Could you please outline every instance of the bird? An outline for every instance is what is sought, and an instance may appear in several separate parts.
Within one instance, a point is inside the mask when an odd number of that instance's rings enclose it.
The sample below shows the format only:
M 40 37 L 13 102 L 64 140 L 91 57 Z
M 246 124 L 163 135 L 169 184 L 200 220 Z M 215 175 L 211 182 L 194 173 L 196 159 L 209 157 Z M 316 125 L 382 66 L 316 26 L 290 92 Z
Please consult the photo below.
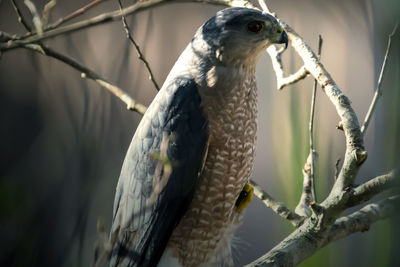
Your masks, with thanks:
M 257 116 L 257 90 L 255 78 L 256 65 L 263 51 L 271 44 L 288 44 L 288 35 L 273 15 L 254 9 L 234 7 L 221 10 L 201 26 L 174 65 L 161 88 L 145 113 L 135 132 L 123 163 L 116 190 L 110 237 L 113 241 L 109 261 L 110 266 L 233 266 L 231 241 L 242 220 L 244 209 L 251 200 L 252 189 L 248 182 L 252 172 L 256 146 Z

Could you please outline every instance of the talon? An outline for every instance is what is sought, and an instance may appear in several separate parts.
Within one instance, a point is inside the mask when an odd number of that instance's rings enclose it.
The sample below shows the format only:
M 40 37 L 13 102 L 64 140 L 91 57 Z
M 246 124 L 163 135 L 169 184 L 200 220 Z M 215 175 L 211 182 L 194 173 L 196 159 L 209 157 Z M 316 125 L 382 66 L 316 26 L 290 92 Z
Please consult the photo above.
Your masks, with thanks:
M 236 205 L 238 211 L 241 212 L 249 205 L 252 200 L 254 189 L 250 184 L 245 184 L 244 188 L 242 189 L 241 193 L 240 193 L 235 205 Z

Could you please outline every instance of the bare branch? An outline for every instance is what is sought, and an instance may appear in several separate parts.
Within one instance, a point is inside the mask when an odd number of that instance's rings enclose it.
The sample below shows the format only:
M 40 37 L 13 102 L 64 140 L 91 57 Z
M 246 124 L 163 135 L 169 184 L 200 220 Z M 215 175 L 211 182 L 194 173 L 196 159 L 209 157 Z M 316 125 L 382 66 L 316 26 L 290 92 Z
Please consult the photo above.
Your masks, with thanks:
M 46 31 L 40 36 L 37 34 L 27 37 L 23 37 L 22 39 L 0 44 L 0 50 L 3 51 L 23 46 L 29 43 L 34 43 L 64 34 L 80 30 L 97 25 L 99 25 L 110 21 L 114 21 L 121 18 L 121 12 L 118 10 L 99 15 L 92 18 L 61 27 L 57 27 L 53 29 Z M 156 5 L 165 2 L 161 0 L 151 0 L 153 1 L 138 2 L 124 9 L 124 14 L 129 14 L 155 6 Z
M 322 209 L 322 212 L 317 211 L 309 218 L 304 221 L 302 225 L 266 254 L 247 266 L 294 266 L 313 254 L 320 248 L 326 245 L 330 242 L 346 236 L 352 233 L 368 229 L 367 226 L 378 220 L 386 218 L 393 213 L 395 207 L 400 204 L 400 196 L 395 196 L 380 202 L 366 206 L 351 215 L 333 221 L 331 225 L 327 224 L 325 217 L 330 216 L 329 211 L 318 205 L 314 208 Z M 359 198 L 365 201 L 371 198 L 378 193 L 388 189 L 399 182 L 396 173 L 392 171 L 391 173 L 377 177 L 358 187 L 353 192 L 353 196 L 347 204 L 346 208 L 356 204 Z
M 146 112 L 147 107 L 142 104 L 138 103 L 124 91 L 116 86 L 108 82 L 95 72 L 84 66 L 72 58 L 61 54 L 39 43 L 39 45 L 34 45 L 28 44 L 23 47 L 57 59 L 67 64 L 76 69 L 82 73 L 81 78 L 88 78 L 93 80 L 116 96 L 126 104 L 128 109 L 139 113 L 142 115 Z M 17 14 L 20 18 L 21 22 L 25 21 L 17 5 L 13 6 L 15 7 Z M 27 30 L 30 30 L 29 26 L 28 26 L 23 23 Z
M 5 51 L 23 46 L 29 43 L 34 43 L 54 37 L 64 34 L 73 32 L 116 20 L 121 19 L 121 10 L 116 10 L 118 11 L 107 12 L 89 19 L 78 22 L 65 26 L 53 28 L 53 29 L 44 31 L 42 35 L 35 34 L 31 36 L 27 36 L 16 38 L 19 40 L 14 40 L 4 43 L 0 43 L 0 51 Z M 173 0 L 169 1 L 163 0 L 150 0 L 146 1 L 140 1 L 130 6 L 123 9 L 125 16 L 154 7 L 174 2 L 177 3 L 181 2 L 206 3 L 215 5 L 230 6 L 239 6 L 253 8 L 255 7 L 248 2 L 239 0 L 233 2 L 228 0 Z
M 106 0 L 95 0 L 93 1 L 81 8 L 69 14 L 53 23 L 48 25 L 45 29 L 48 30 L 54 29 L 55 28 L 77 17 L 83 14 L 90 9 L 103 2 L 108 1 Z
M 289 76 L 285 77 L 284 76 L 283 67 L 281 57 L 283 50 L 278 50 L 275 45 L 272 45 L 267 48 L 267 52 L 268 52 L 271 58 L 273 66 L 273 68 L 275 72 L 277 80 L 277 89 L 281 91 L 284 87 L 297 82 L 302 79 L 306 78 L 309 73 L 308 72 L 304 65 L 295 73 Z
M 342 169 L 331 193 L 329 201 L 336 199 L 337 201 L 343 199 L 336 196 L 342 193 L 345 188 L 352 184 L 358 171 L 359 167 L 365 160 L 367 156 L 367 152 L 364 150 L 363 139 L 361 133 L 360 128 L 356 114 L 352 108 L 348 99 L 338 87 L 330 75 L 309 46 L 291 27 L 281 20 L 280 23 L 288 35 L 291 44 L 297 53 L 303 60 L 305 69 L 316 79 L 332 103 L 335 107 L 343 125 L 343 129 L 346 137 L 346 152 Z M 272 53 L 269 51 L 276 52 L 272 48 L 268 50 L 273 61 L 276 61 L 276 53 Z M 279 80 L 280 73 L 277 74 Z
M 395 213 L 398 208 L 400 204 L 400 195 L 396 195 L 388 198 L 377 203 L 370 204 L 355 212 L 347 216 L 339 218 L 333 225 L 327 237 L 324 246 L 334 241 L 341 239 L 350 235 L 357 232 L 361 232 L 368 231 L 371 225 L 372 224 L 379 220 L 385 219 L 391 216 Z
M 84 66 L 73 58 L 66 56 L 55 51 L 43 45 L 26 45 L 25 48 L 29 49 L 54 58 L 59 60 L 69 65 L 82 73 L 82 78 L 87 78 L 93 80 L 116 96 L 125 103 L 126 103 L 129 110 L 135 111 L 143 115 L 147 108 L 143 105 L 137 102 L 124 91 L 118 87 L 110 83 L 104 79 L 99 75 L 90 69 Z
M 44 7 L 42 13 L 42 21 L 44 26 L 48 24 L 48 22 L 51 12 L 55 6 L 56 4 L 56 0 L 50 0 Z
M 281 21 L 281 25 L 283 25 L 289 37 L 292 46 L 303 60 L 306 68 L 310 73 L 318 82 L 332 103 L 336 108 L 338 114 L 343 124 L 343 127 L 346 138 L 346 152 L 342 169 L 335 184 L 330 196 L 331 196 L 330 200 L 341 200 L 341 198 L 336 198 L 337 195 L 342 193 L 345 188 L 352 184 L 358 171 L 359 167 L 365 160 L 367 156 L 367 153 L 364 149 L 363 141 L 357 117 L 348 99 L 338 87 L 325 68 L 320 62 L 312 50 L 298 34 L 288 25 Z
M 310 74 L 316 79 L 334 106 L 340 118 L 341 124 L 346 137 L 346 152 L 343 165 L 332 190 L 329 196 L 319 205 L 309 199 L 305 201 L 315 212 L 308 218 L 302 217 L 288 209 L 285 205 L 276 201 L 251 180 L 250 182 L 254 188 L 254 195 L 259 198 L 278 215 L 288 220 L 298 228 L 268 253 L 250 265 L 264 266 L 269 264 L 295 265 L 314 253 L 320 248 L 325 245 L 333 230 L 337 228 L 337 236 L 365 229 L 365 224 L 354 228 L 350 222 L 354 223 L 365 213 L 372 213 L 365 221 L 371 223 L 375 220 L 385 218 L 391 209 L 383 202 L 366 206 L 357 213 L 338 219 L 341 213 L 351 205 L 363 202 L 388 188 L 392 183 L 394 178 L 382 178 L 378 177 L 352 190 L 351 187 L 357 174 L 359 167 L 367 157 L 363 144 L 363 136 L 356 116 L 347 97 L 343 94 L 322 64 L 319 59 L 301 37 L 288 25 L 281 20 L 281 24 L 287 33 L 292 46 L 302 59 L 304 64 L 295 74 L 284 78 L 281 56 L 282 51 L 277 51 L 276 47 L 267 50 L 272 59 L 278 82 L 278 88 L 282 88 L 287 85 L 296 82 Z M 143 105 L 137 103 L 124 91 L 104 80 L 100 76 L 71 58 L 56 52 L 41 44 L 42 40 L 112 21 L 130 14 L 166 3 L 177 2 L 189 2 L 181 0 L 170 1 L 154 0 L 138 2 L 122 10 L 107 13 L 85 20 L 62 27 L 57 26 L 50 30 L 45 30 L 42 35 L 36 34 L 26 37 L 13 38 L 0 43 L 0 51 L 4 51 L 19 47 L 30 49 L 55 58 L 69 65 L 82 72 L 84 77 L 92 79 L 121 99 L 130 108 L 143 114 L 146 109 Z M 246 1 L 210 0 L 194 0 L 194 2 L 234 6 L 240 5 L 255 8 Z M 390 203 L 398 202 L 399 196 L 387 199 Z M 129 30 L 124 17 L 122 18 L 129 39 Z M 313 150 L 311 149 L 311 162 L 313 162 Z M 314 163 L 310 163 L 310 173 Z M 264 9 L 268 9 L 264 1 Z M 382 82 L 380 77 L 378 85 Z M 9 38 L 4 34 L 4 39 Z M 379 215 L 373 214 L 374 210 Z
M 288 35 L 291 45 L 302 59 L 304 64 L 304 68 L 316 79 L 331 102 L 334 105 L 342 123 L 346 139 L 346 151 L 342 168 L 334 185 L 328 197 L 319 206 L 315 202 L 311 202 L 314 212 L 301 226 L 266 254 L 249 265 L 251 266 L 294 266 L 317 251 L 324 243 L 331 226 L 340 215 L 347 208 L 346 204 L 352 193 L 351 187 L 357 174 L 360 165 L 365 161 L 367 154 L 364 149 L 362 136 L 357 117 L 347 97 L 343 94 L 315 54 L 305 41 L 288 25 L 285 22 L 279 21 Z M 276 55 L 272 54 L 272 61 L 276 60 Z
M 268 13 L 271 13 L 267 5 L 265 0 L 259 0 L 258 2 L 262 10 Z
M 0 31 L 0 42 L 6 42 L 13 39 L 13 36 L 10 34 L 6 32 L 2 31 Z M 1 52 L 0 55 L 1 57 Z
M 313 131 L 314 119 L 315 106 L 316 94 L 317 86 L 317 82 L 314 78 L 314 84 L 313 88 L 311 104 L 311 108 L 309 124 L 309 133 L 310 151 L 310 155 L 312 155 L 315 153 L 314 150 Z M 313 201 L 317 202 L 317 200 L 315 190 L 315 179 L 314 172 L 315 168 L 314 160 L 314 156 L 310 156 L 310 171 L 311 189 L 311 193 Z M 323 40 L 321 36 L 322 35 L 319 35 L 318 48 L 318 59 L 322 58 L 321 57 L 321 53 Z
M 393 170 L 388 173 L 374 178 L 359 186 L 355 188 L 353 193 L 348 202 L 348 206 L 354 206 L 365 202 L 369 200 L 378 194 L 384 191 L 395 187 L 400 185 L 399 175 L 397 170 Z
M 323 246 L 327 245 L 331 242 L 349 235 L 352 233 L 367 230 L 371 224 L 379 220 L 387 218 L 394 214 L 400 203 L 400 196 L 398 195 L 376 203 L 368 205 L 360 210 L 348 216 L 338 219 L 331 228 L 324 228 L 317 232 L 309 231 L 313 221 L 309 219 L 294 232 L 282 241 L 279 245 L 275 247 L 266 254 L 255 261 L 245 266 L 295 266 L 310 255 L 314 253 Z M 285 244 L 285 249 L 282 249 L 281 244 Z M 302 238 L 298 237 L 302 234 Z
M 303 220 L 304 222 L 304 217 L 300 216 L 289 209 L 282 203 L 277 201 L 266 192 L 256 183 L 252 180 L 251 181 L 250 179 L 249 184 L 254 187 L 254 192 L 253 194 L 263 202 L 266 206 L 270 208 L 277 214 L 281 217 L 289 221 L 293 226 L 297 227 L 302 224 Z
M 297 206 L 295 210 L 297 214 L 308 217 L 311 215 L 310 204 L 312 202 L 316 202 L 315 186 L 314 175 L 314 168 L 315 162 L 318 156 L 314 149 L 313 134 L 314 114 L 317 83 L 318 81 L 314 80 L 314 84 L 311 102 L 311 107 L 309 123 L 309 139 L 310 151 L 303 169 L 303 188 L 301 197 Z M 321 51 L 322 45 L 322 39 L 320 35 L 319 38 L 318 57 L 320 58 Z
M 149 74 L 149 78 L 152 82 L 157 91 L 161 90 L 155 79 L 152 71 L 148 62 L 145 58 L 140 48 L 130 33 L 130 30 L 128 25 L 124 14 L 123 9 L 121 2 L 121 0 L 118 0 L 119 7 L 121 12 L 123 26 L 126 33 L 127 37 L 131 42 L 134 46 L 138 55 L 139 60 L 141 60 L 144 64 Z
M 43 26 L 39 13 L 38 13 L 35 5 L 32 1 L 28 0 L 24 0 L 25 5 L 26 5 L 30 12 L 32 16 L 32 21 L 33 23 L 38 36 L 41 36 L 43 33 Z
M 361 128 L 361 132 L 363 136 L 364 136 L 367 129 L 371 120 L 373 112 L 374 112 L 377 102 L 382 93 L 381 85 L 382 81 L 382 77 L 383 77 L 386 65 L 386 64 L 390 50 L 392 38 L 396 33 L 398 27 L 398 23 L 397 22 L 390 34 L 389 34 L 387 46 L 385 54 L 380 73 L 376 89 L 374 95 L 374 96 L 368 111 L 364 120 L 364 122 Z
M 31 28 L 24 18 L 20 9 L 18 5 L 15 0 L 13 0 L 11 1 L 15 11 L 16 12 L 18 17 L 18 21 L 22 24 L 27 31 L 30 32 L 32 31 Z

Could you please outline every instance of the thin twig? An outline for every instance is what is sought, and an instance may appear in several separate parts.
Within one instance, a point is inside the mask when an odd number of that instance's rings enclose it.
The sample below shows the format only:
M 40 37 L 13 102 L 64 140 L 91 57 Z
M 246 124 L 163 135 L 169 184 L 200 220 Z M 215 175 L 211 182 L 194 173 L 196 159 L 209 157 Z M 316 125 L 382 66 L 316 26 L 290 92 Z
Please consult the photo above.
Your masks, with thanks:
M 295 213 L 286 207 L 283 203 L 279 202 L 278 202 L 260 187 L 257 183 L 250 179 L 249 184 L 254 187 L 254 192 L 253 194 L 263 202 L 266 206 L 270 208 L 277 214 L 281 217 L 289 221 L 292 225 L 296 227 L 300 226 L 303 222 L 305 218 Z
M 268 13 L 271 13 L 267 5 L 265 0 L 258 0 L 258 2 L 262 10 Z
M 24 4 L 26 5 L 30 12 L 32 16 L 32 21 L 38 36 L 42 36 L 43 32 L 43 25 L 39 14 L 35 5 L 32 1 L 28 0 L 24 0 Z
M 15 11 L 16 12 L 18 17 L 18 21 L 22 24 L 27 31 L 30 32 L 32 31 L 31 28 L 27 22 L 24 18 L 20 9 L 18 5 L 15 0 L 13 0 L 11 1 Z
M 302 216 L 311 216 L 311 212 L 310 208 L 315 208 L 316 204 L 314 206 L 310 206 L 312 202 L 316 203 L 317 199 L 316 197 L 315 188 L 314 170 L 315 162 L 318 156 L 314 148 L 313 133 L 314 118 L 315 104 L 317 84 L 318 84 L 315 79 L 313 89 L 311 103 L 309 123 L 309 144 L 310 148 L 308 157 L 305 164 L 303 168 L 303 187 L 301 196 L 298 204 L 295 210 L 296 213 Z M 318 57 L 320 60 L 320 56 L 322 47 L 322 40 L 321 35 L 319 35 L 318 50 Z
M 313 133 L 314 117 L 316 97 L 317 86 L 318 84 L 316 79 L 314 79 L 314 83 L 312 95 L 311 106 L 310 116 L 309 127 L 309 133 L 310 151 L 310 155 L 314 155 L 314 148 Z M 314 156 L 311 156 L 310 161 L 310 169 L 311 189 L 312 201 L 317 202 L 317 200 L 315 190 L 315 178 L 314 173 L 315 169 L 314 162 Z M 321 36 L 322 35 L 319 35 L 318 48 L 318 58 L 320 61 L 321 57 L 321 53 L 323 40 Z
M 139 60 L 141 60 L 144 64 L 149 74 L 149 78 L 152 82 L 157 91 L 161 90 L 155 79 L 152 71 L 148 62 L 145 58 L 139 46 L 133 38 L 131 34 L 130 35 L 130 30 L 125 17 L 122 5 L 121 0 L 118 0 L 119 7 L 121 12 L 121 16 L 124 29 L 128 38 L 134 46 L 136 50 Z
M 73 58 L 67 56 L 57 52 L 52 49 L 47 47 L 43 45 L 28 45 L 24 47 L 26 48 L 54 58 L 59 60 L 74 68 L 82 73 L 81 78 L 87 78 L 93 80 L 116 96 L 126 104 L 128 109 L 139 113 L 143 115 L 147 109 L 144 105 L 137 102 L 124 91 L 120 88 L 110 83 L 104 79 L 99 75 L 90 69 L 84 66 Z
M 364 120 L 364 122 L 361 128 L 361 132 L 364 137 L 366 131 L 368 127 L 374 111 L 378 100 L 382 93 L 381 85 L 386 65 L 386 64 L 390 50 L 392 38 L 395 34 L 398 27 L 398 23 L 396 23 L 391 33 L 389 34 L 388 41 L 385 54 L 380 73 L 376 89 L 374 95 L 374 96 L 368 111 Z
M 283 50 L 278 50 L 275 45 L 272 45 L 267 48 L 267 51 L 271 58 L 272 62 L 273 68 L 275 72 L 277 80 L 277 89 L 280 90 L 287 86 L 297 82 L 302 79 L 306 78 L 309 73 L 305 67 L 306 66 L 303 66 L 295 73 L 286 77 L 284 75 L 283 66 L 281 56 Z
M 43 26 L 45 27 L 48 23 L 49 17 L 50 19 L 51 12 L 56 5 L 56 0 L 50 0 L 44 7 L 42 13 L 42 18 Z
M 108 0 L 95 0 L 93 1 L 81 8 L 69 14 L 64 17 L 59 19 L 55 22 L 51 24 L 50 24 L 44 29 L 46 30 L 50 30 L 55 28 L 83 14 L 90 9 L 94 7 L 100 3 L 107 1 Z

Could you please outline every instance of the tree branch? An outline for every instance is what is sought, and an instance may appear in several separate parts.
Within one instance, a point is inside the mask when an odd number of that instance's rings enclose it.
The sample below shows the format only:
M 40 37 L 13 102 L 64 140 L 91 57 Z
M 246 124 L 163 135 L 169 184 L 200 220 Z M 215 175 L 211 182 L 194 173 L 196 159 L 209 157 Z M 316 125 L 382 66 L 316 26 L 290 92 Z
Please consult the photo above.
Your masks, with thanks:
M 361 128 L 361 132 L 364 137 L 366 131 L 368 127 L 374 111 L 378 100 L 382 93 L 381 85 L 386 65 L 386 64 L 390 50 L 392 38 L 396 33 L 398 25 L 398 23 L 397 22 L 390 34 L 389 34 L 387 46 L 385 54 L 380 73 L 376 89 L 374 95 L 374 96 L 368 111 L 364 120 L 364 122 Z
M 161 90 L 155 79 L 152 71 L 148 62 L 145 58 L 140 48 L 130 33 L 130 31 L 127 23 L 126 20 L 121 2 L 121 0 L 118 0 L 119 8 L 120 8 L 123 26 L 126 33 L 127 37 L 131 42 L 134 46 L 138 55 L 139 60 L 141 60 L 144 64 L 149 74 L 149 78 L 152 82 L 157 91 Z
M 97 25 L 116 20 L 121 18 L 121 13 L 118 9 L 117 11 L 107 12 L 89 19 L 78 22 L 46 31 L 40 36 L 37 34 L 27 37 L 23 37 L 18 40 L 13 40 L 6 43 L 0 43 L 0 51 L 5 51 L 23 46 L 30 43 L 35 43 L 41 41 L 64 34 L 73 32 Z M 149 0 L 151 1 L 138 2 L 124 9 L 124 14 L 131 14 L 157 5 L 166 2 L 161 0 Z
M 289 25 L 282 21 L 279 21 L 287 33 L 290 41 L 291 45 L 302 59 L 304 64 L 304 68 L 314 77 L 321 86 L 325 93 L 336 109 L 342 123 L 346 139 L 346 151 L 342 168 L 328 198 L 322 204 L 323 207 L 332 209 L 332 212 L 329 212 L 330 216 L 326 216 L 328 220 L 334 220 L 341 212 L 344 209 L 343 204 L 350 195 L 345 190 L 353 183 L 360 166 L 365 160 L 368 153 L 364 150 L 363 141 L 357 117 L 347 97 L 343 94 L 315 54 L 309 46 Z M 273 48 L 268 50 L 273 61 L 277 61 L 276 53 L 270 53 L 275 50 Z
M 36 31 L 37 35 L 40 36 L 43 34 L 43 26 L 39 13 L 38 13 L 35 5 L 32 1 L 28 0 L 24 0 L 24 2 L 30 12 L 32 16 L 32 21 Z
M 356 232 L 368 230 L 371 224 L 379 220 L 387 218 L 394 214 L 400 203 L 400 196 L 398 195 L 376 203 L 368 205 L 360 210 L 348 216 L 338 219 L 331 228 L 325 228 L 318 231 L 313 231 L 311 219 L 307 219 L 307 221 L 294 232 L 286 238 L 281 243 L 285 243 L 285 250 L 278 245 L 263 256 L 246 266 L 295 266 L 310 255 L 314 254 L 317 250 L 333 241 L 344 237 Z
M 346 154 L 345 154 L 343 166 L 334 185 L 329 201 L 335 200 L 341 200 L 335 196 L 337 196 L 354 181 L 356 175 L 360 165 L 363 163 L 367 156 L 367 152 L 364 150 L 363 141 L 357 117 L 350 104 L 351 103 L 338 87 L 327 71 L 318 59 L 318 58 L 311 49 L 299 35 L 288 25 L 281 21 L 281 22 L 289 37 L 292 46 L 303 60 L 305 67 L 309 72 L 318 82 L 332 103 L 336 108 L 338 114 L 341 119 L 346 138 Z M 334 204 L 334 202 L 330 202 L 330 204 Z
M 307 77 L 309 73 L 308 72 L 304 65 L 295 73 L 286 77 L 284 77 L 283 65 L 282 64 L 281 55 L 283 51 L 283 49 L 278 50 L 275 45 L 270 45 L 267 49 L 268 54 L 270 55 L 273 67 L 274 70 L 276 75 L 277 81 L 277 89 L 280 90 L 287 86 L 297 82 Z
M 18 19 L 18 20 L 24 27 L 28 32 L 30 32 L 32 31 L 31 28 L 24 18 L 20 9 L 18 5 L 15 0 L 13 0 L 11 1 L 14 9 L 17 15 Z
M 143 105 L 137 102 L 124 91 L 118 87 L 108 82 L 95 72 L 88 68 L 84 66 L 80 63 L 74 59 L 65 55 L 59 53 L 48 47 L 41 45 L 30 44 L 25 46 L 24 47 L 33 51 L 52 57 L 69 65 L 82 73 L 81 78 L 87 78 L 93 80 L 117 97 L 126 104 L 128 109 L 139 113 L 143 115 L 147 108 Z
M 47 30 L 45 31 L 51 30 L 58 27 L 63 24 L 85 13 L 85 12 L 101 3 L 106 1 L 108 0 L 94 0 L 88 4 L 78 9 L 62 18 L 58 19 L 57 21 L 53 23 L 48 25 L 45 29 Z
M 374 178 L 355 188 L 348 202 L 348 206 L 354 206 L 365 202 L 369 200 L 378 194 L 384 191 L 395 187 L 400 185 L 399 175 L 397 170 L 393 170 L 388 173 Z
M 113 94 L 126 104 L 128 109 L 137 112 L 142 115 L 146 112 L 147 107 L 137 102 L 124 91 L 118 87 L 110 83 L 104 79 L 99 75 L 72 58 L 59 53 L 52 49 L 46 46 L 39 42 L 39 44 L 28 44 L 23 47 L 31 50 L 54 58 L 69 65 L 82 73 L 81 76 L 83 78 L 87 78 L 93 80 Z M 71 18 L 80 14 L 81 14 L 91 7 L 104 0 L 99 0 L 98 2 L 94 1 L 90 4 L 81 9 L 74 12 L 70 15 Z M 21 22 L 25 21 L 20 10 L 13 0 L 13 4 L 20 21 L 27 30 L 30 31 L 29 26 Z
M 46 31 L 44 31 L 42 35 L 35 34 L 27 37 L 17 37 L 16 40 L 11 40 L 5 43 L 0 43 L 0 51 L 6 51 L 20 47 L 30 43 L 34 43 L 45 40 L 50 38 L 84 29 L 105 23 L 121 19 L 121 10 L 115 10 L 117 11 L 107 12 L 89 19 L 78 22 Z M 141 1 L 123 9 L 123 13 L 126 15 L 130 15 L 137 12 L 146 10 L 150 8 L 174 2 L 178 3 L 180 2 L 185 3 L 189 2 L 198 3 L 206 3 L 225 6 L 240 6 L 253 8 L 255 7 L 248 2 L 239 0 L 233 2 L 228 0 L 168 0 L 150 0 L 146 1 Z
M 351 214 L 347 216 L 337 219 L 333 225 L 330 231 L 324 244 L 325 245 L 348 236 L 354 233 L 368 231 L 371 225 L 377 221 L 388 218 L 393 215 L 394 215 L 400 204 L 400 195 L 396 195 L 388 198 L 377 203 L 370 204 Z
M 249 183 L 254 188 L 254 192 L 253 194 L 263 202 L 266 206 L 270 208 L 277 214 L 281 217 L 289 221 L 293 226 L 297 227 L 302 224 L 305 218 L 293 212 L 289 209 L 282 203 L 277 201 L 266 192 L 256 183 L 252 180 L 250 180 Z
M 309 142 L 310 150 L 309 155 L 303 169 L 303 188 L 301 197 L 299 202 L 295 210 L 299 214 L 307 217 L 311 215 L 310 208 L 310 202 L 317 202 L 315 190 L 314 172 L 314 168 L 318 155 L 314 149 L 313 133 L 314 117 L 315 105 L 317 82 L 314 78 L 314 83 L 312 95 L 310 112 L 309 127 Z M 321 35 L 319 35 L 318 50 L 318 58 L 320 59 L 321 52 L 322 46 L 322 40 Z
M 267 5 L 265 0 L 258 0 L 258 2 L 262 10 L 270 14 L 272 14 L 269 9 Z
M 314 213 L 307 219 L 291 211 L 283 204 L 277 202 L 252 181 L 250 182 L 254 187 L 254 194 L 283 218 L 288 219 L 297 229 L 269 252 L 254 262 L 250 266 L 264 266 L 278 264 L 282 266 L 292 266 L 302 261 L 326 244 L 333 231 L 337 231 L 338 236 L 353 232 L 359 229 L 365 229 L 365 224 L 358 226 L 352 226 L 351 222 L 355 222 L 365 213 L 371 213 L 366 223 L 386 217 L 390 210 L 384 202 L 367 206 L 349 216 L 339 218 L 340 214 L 351 205 L 364 202 L 380 192 L 388 188 L 394 178 L 383 178 L 377 177 L 353 190 L 351 188 L 359 168 L 366 158 L 367 154 L 363 145 L 363 132 L 361 132 L 357 117 L 351 106 L 350 102 L 338 87 L 312 50 L 298 34 L 288 25 L 281 20 L 281 24 L 287 33 L 292 46 L 302 59 L 304 66 L 294 74 L 284 78 L 281 57 L 282 50 L 278 52 L 275 46 L 267 50 L 272 59 L 280 89 L 289 84 L 296 82 L 310 74 L 316 79 L 334 106 L 340 118 L 346 139 L 346 151 L 343 164 L 333 188 L 327 198 L 319 205 L 312 205 Z M 71 58 L 56 52 L 41 44 L 43 40 L 119 19 L 122 13 L 127 15 L 166 3 L 175 2 L 189 2 L 181 0 L 170 1 L 154 0 L 138 2 L 122 10 L 105 13 L 95 17 L 65 26 L 47 30 L 40 34 L 9 39 L 5 34 L 3 40 L 0 44 L 0 51 L 5 51 L 19 47 L 23 47 L 55 58 L 69 65 L 82 72 L 84 77 L 92 79 L 121 99 L 131 109 L 143 114 L 146 107 L 137 103 L 124 91 L 104 80 L 97 74 Z M 254 7 L 246 1 L 210 0 L 194 0 L 190 2 L 207 3 L 228 6 L 241 6 Z M 398 202 L 399 196 L 387 199 L 391 203 Z M 269 9 L 264 2 L 264 8 Z M 125 30 L 130 31 L 126 25 Z M 380 80 L 377 84 L 380 88 Z M 372 213 L 378 211 L 378 215 Z M 368 124 L 363 128 L 367 128 Z
M 310 151 L 310 155 L 312 155 L 310 158 L 310 169 L 311 191 L 311 195 L 314 202 L 318 202 L 317 201 L 315 190 L 315 182 L 314 169 L 315 171 L 314 165 L 315 167 L 314 160 L 314 144 L 313 133 L 314 119 L 315 105 L 317 85 L 317 82 L 314 78 L 314 83 L 312 95 L 311 106 L 309 125 L 309 137 Z M 320 61 L 321 57 L 322 45 L 323 41 L 321 35 L 319 35 L 318 48 L 318 58 Z
M 284 22 L 279 21 L 287 33 L 292 46 L 300 57 L 303 59 L 305 69 L 316 79 L 336 109 L 341 121 L 346 139 L 346 151 L 342 168 L 334 185 L 328 197 L 323 201 L 321 205 L 313 205 L 315 211 L 310 218 L 305 220 L 303 224 L 291 234 L 266 254 L 249 265 L 250 266 L 292 266 L 297 264 L 317 251 L 324 243 L 334 222 L 344 210 L 348 208 L 347 204 L 352 192 L 351 187 L 361 164 L 365 161 L 367 154 L 364 149 L 362 136 L 357 117 L 347 98 L 341 91 L 309 46 L 305 42 L 291 27 Z M 271 59 L 276 61 L 276 56 Z
M 56 5 L 56 0 L 51 0 L 47 2 L 43 8 L 42 15 L 42 22 L 44 27 L 46 28 L 46 26 L 48 23 L 49 17 L 50 19 L 51 12 Z
M 13 39 L 13 36 L 10 34 L 6 32 L 2 31 L 0 31 L 0 42 L 6 42 Z M 0 52 L 0 57 L 1 55 L 1 50 Z

